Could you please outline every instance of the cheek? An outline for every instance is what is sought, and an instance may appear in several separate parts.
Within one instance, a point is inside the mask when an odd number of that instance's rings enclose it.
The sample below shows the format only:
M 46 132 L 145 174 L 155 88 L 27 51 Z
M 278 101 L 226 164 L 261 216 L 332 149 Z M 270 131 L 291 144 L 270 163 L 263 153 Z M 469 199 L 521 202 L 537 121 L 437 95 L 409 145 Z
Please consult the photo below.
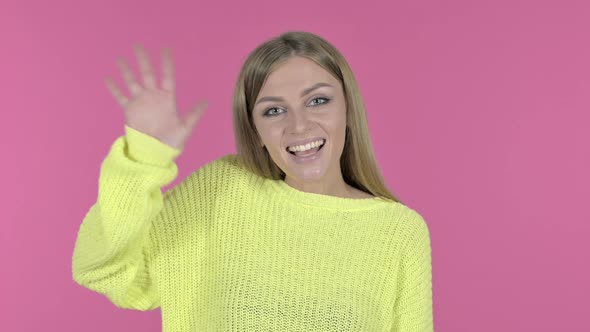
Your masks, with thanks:
M 346 123 L 346 118 L 345 111 L 338 109 L 340 110 L 334 110 L 334 112 L 330 113 L 330 116 L 323 119 L 323 125 L 330 135 L 337 136 L 337 137 L 345 135 Z
M 276 149 L 276 150 L 280 149 L 281 143 L 281 129 L 276 126 L 267 126 L 260 129 L 259 133 L 263 142 L 269 149 Z
M 344 102 L 342 101 L 338 101 L 333 104 L 329 110 L 329 112 L 327 118 L 328 118 L 330 122 L 334 124 L 333 126 L 340 126 L 346 123 L 346 107 Z

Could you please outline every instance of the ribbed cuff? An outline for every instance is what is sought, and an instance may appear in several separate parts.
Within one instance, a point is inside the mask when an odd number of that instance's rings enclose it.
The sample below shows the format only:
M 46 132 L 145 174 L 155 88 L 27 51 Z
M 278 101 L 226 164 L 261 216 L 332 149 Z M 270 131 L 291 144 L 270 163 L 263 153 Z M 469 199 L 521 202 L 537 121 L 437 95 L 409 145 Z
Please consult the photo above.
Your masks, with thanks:
M 167 167 L 178 156 L 182 153 L 182 151 L 166 144 L 151 136 L 126 125 L 125 126 L 125 130 L 129 156 L 138 161 L 163 167 Z

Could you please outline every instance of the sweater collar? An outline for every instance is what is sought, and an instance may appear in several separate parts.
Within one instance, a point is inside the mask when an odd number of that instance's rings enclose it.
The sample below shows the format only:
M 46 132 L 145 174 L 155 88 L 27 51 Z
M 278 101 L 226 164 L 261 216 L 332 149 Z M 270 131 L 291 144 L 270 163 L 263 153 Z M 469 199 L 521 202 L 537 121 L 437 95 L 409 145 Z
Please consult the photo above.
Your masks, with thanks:
M 379 197 L 365 198 L 360 199 L 339 197 L 321 194 L 306 192 L 300 190 L 292 187 L 283 180 L 268 180 L 275 193 L 279 194 L 281 198 L 290 201 L 300 203 L 305 205 L 342 210 L 350 210 L 363 209 L 375 207 L 389 201 Z

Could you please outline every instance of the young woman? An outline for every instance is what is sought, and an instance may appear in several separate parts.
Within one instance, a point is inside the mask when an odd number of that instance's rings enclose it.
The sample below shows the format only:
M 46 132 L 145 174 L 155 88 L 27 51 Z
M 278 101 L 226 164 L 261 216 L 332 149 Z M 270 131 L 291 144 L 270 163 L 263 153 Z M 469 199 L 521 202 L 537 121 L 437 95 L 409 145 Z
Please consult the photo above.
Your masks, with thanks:
M 136 50 L 144 85 L 136 81 L 125 62 L 118 62 L 131 96 L 125 96 L 109 79 L 106 84 L 125 112 L 125 135 L 116 139 L 101 166 L 98 197 L 81 224 L 73 255 L 73 277 L 76 283 L 105 295 L 117 307 L 141 310 L 161 308 L 163 331 L 433 331 L 430 233 L 421 214 L 401 203 L 386 187 L 377 166 L 370 141 L 363 102 L 354 75 L 341 53 L 323 38 L 309 32 L 291 31 L 267 41 L 249 53 L 238 77 L 232 106 L 237 154 L 229 154 L 205 164 L 163 195 L 160 188 L 177 178 L 178 170 L 175 161 L 207 105 L 201 102 L 183 119 L 176 110 L 173 68 L 170 51 L 163 52 L 162 83 L 158 87 L 145 52 L 140 46 Z

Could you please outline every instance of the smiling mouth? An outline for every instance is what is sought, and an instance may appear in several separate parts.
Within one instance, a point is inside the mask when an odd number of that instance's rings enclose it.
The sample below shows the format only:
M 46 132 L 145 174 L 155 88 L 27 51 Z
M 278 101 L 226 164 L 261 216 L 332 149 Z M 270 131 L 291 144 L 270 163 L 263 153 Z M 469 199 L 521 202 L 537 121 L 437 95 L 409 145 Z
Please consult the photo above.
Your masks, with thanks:
M 320 151 L 325 145 L 327 141 L 327 140 L 324 139 L 324 142 L 321 144 L 316 152 L 316 153 Z M 289 152 L 291 154 L 296 156 L 295 152 L 289 150 L 287 146 L 286 151 Z

